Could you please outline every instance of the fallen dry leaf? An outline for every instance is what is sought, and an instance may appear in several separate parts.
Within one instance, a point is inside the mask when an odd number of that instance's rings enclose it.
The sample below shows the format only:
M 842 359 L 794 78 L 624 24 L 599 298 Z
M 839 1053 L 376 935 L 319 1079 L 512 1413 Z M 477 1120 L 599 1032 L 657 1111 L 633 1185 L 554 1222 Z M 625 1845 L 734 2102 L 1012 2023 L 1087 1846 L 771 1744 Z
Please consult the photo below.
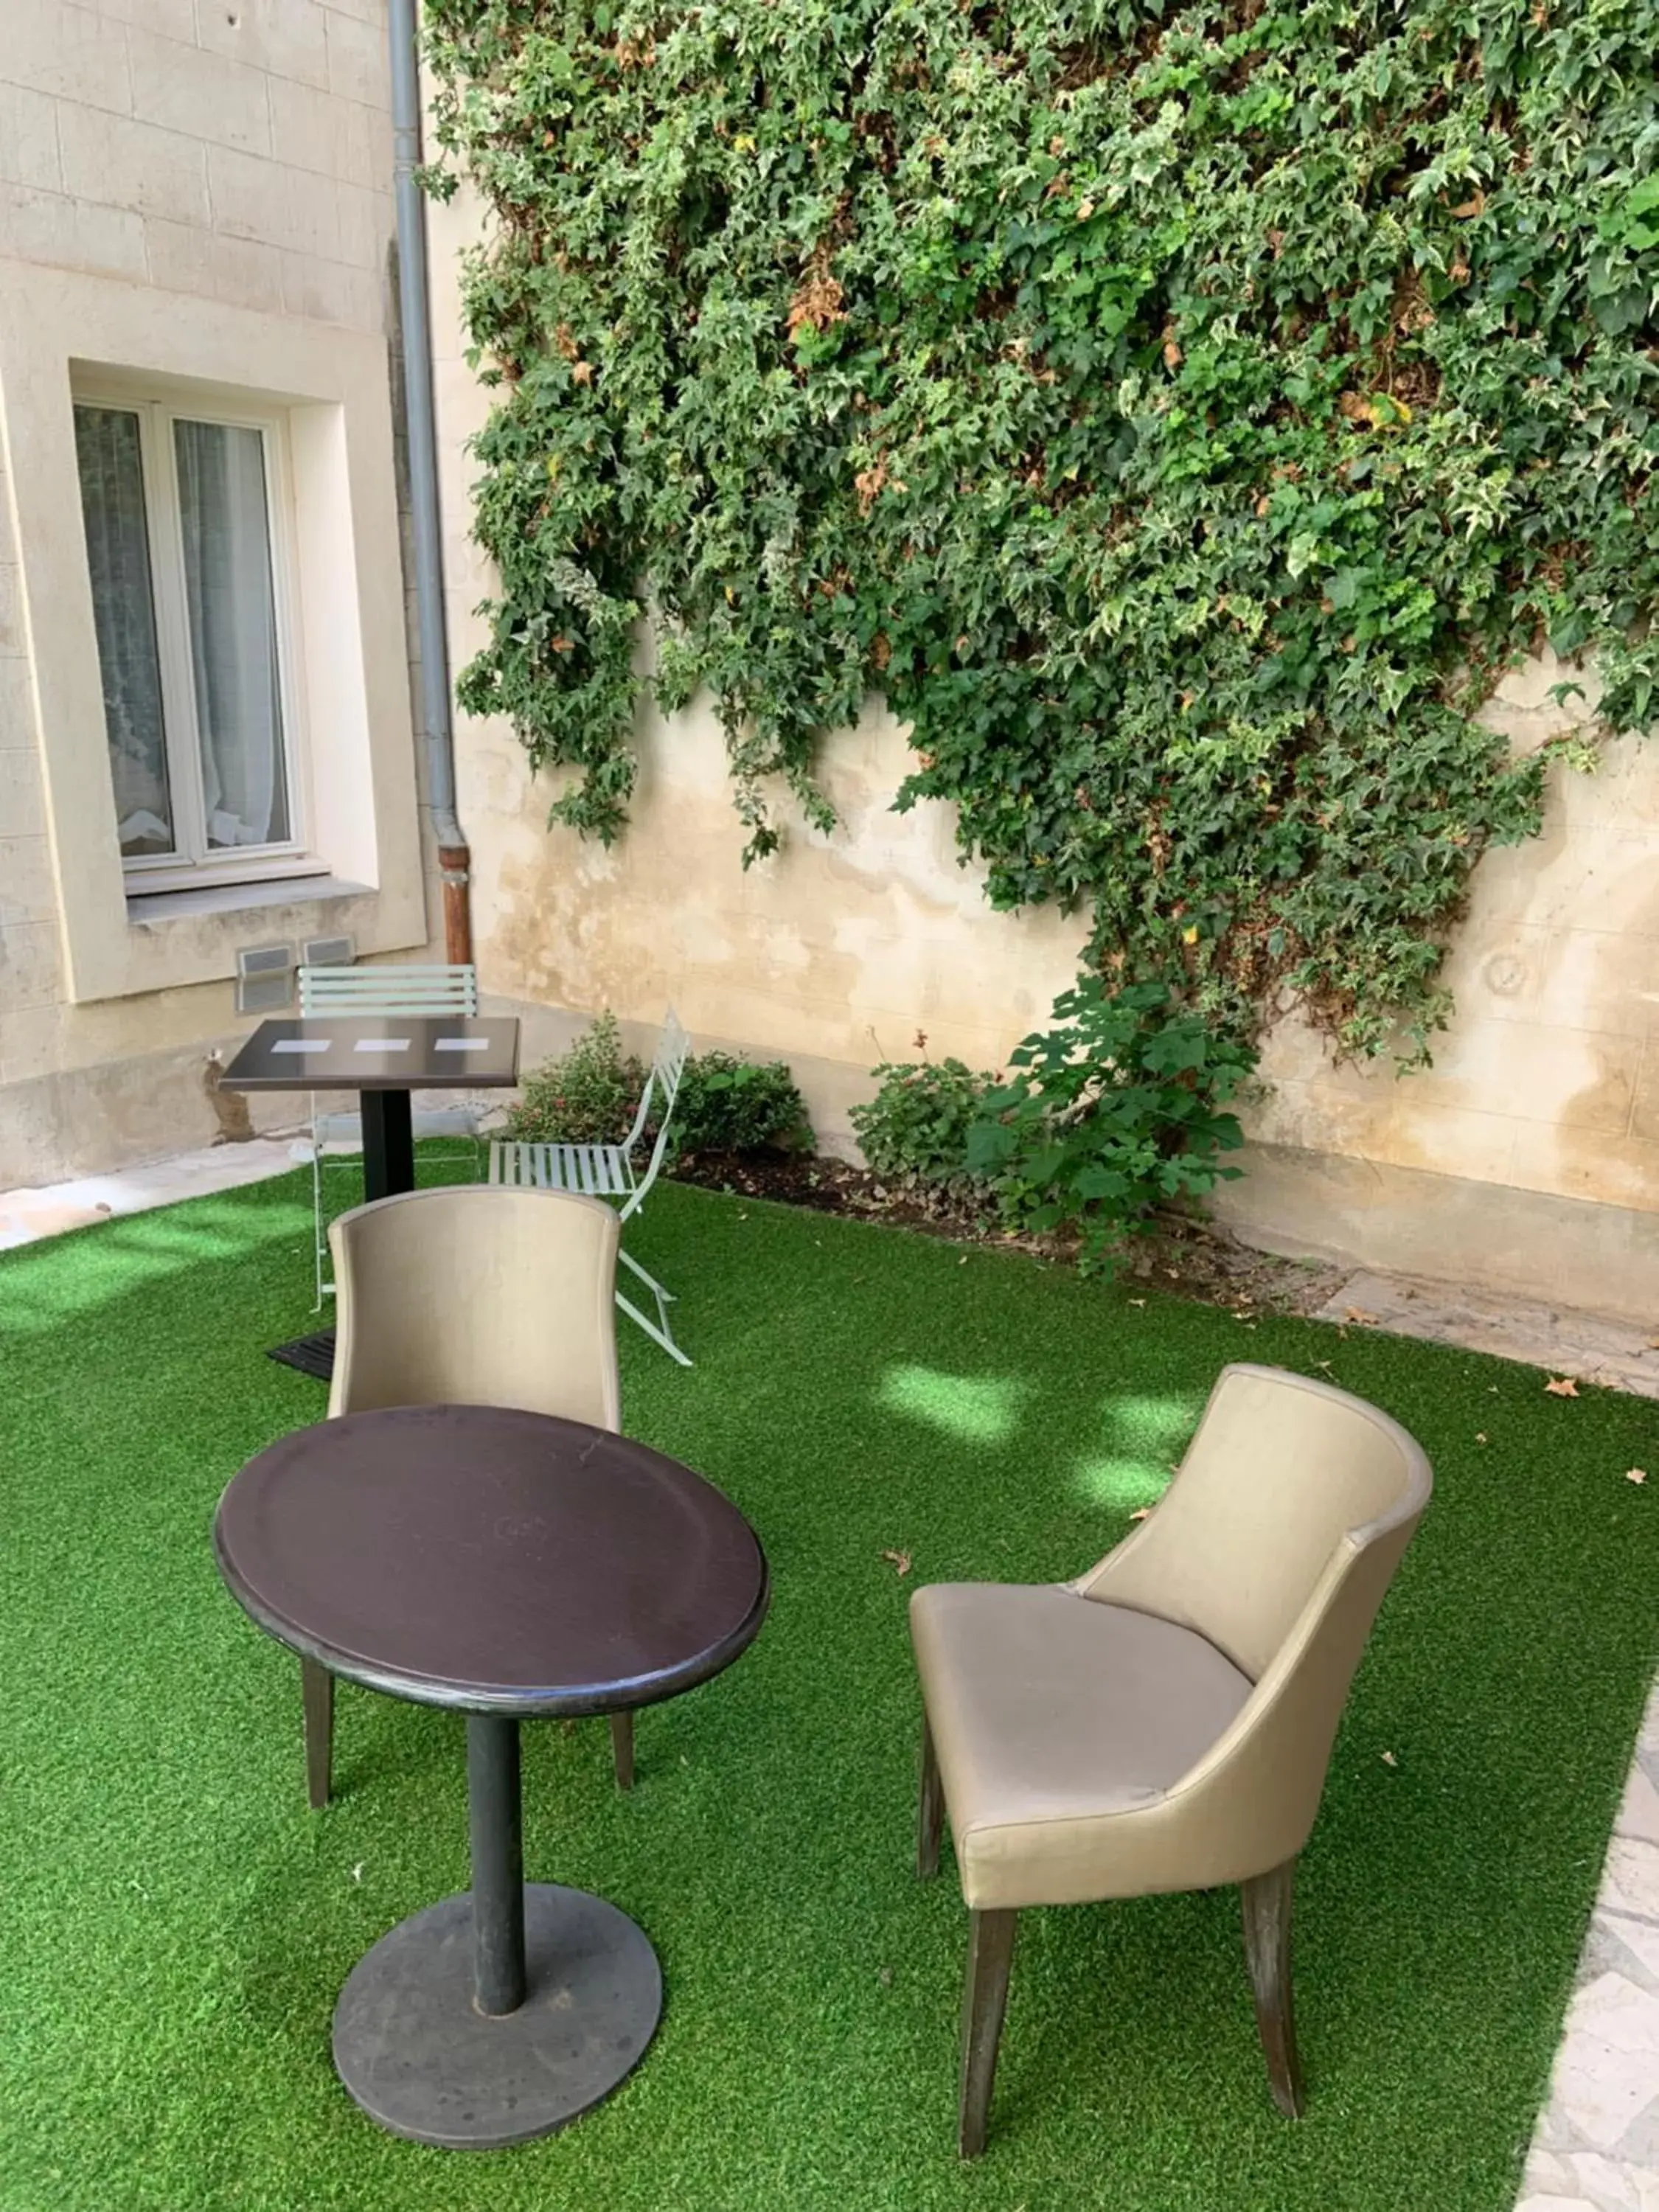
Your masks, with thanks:
M 1550 1378 L 1545 1384 L 1547 1394 L 1568 1398 L 1577 1398 L 1579 1394 L 1576 1382 L 1571 1378 Z
M 1366 1310 L 1353 1307 L 1345 1309 L 1344 1320 L 1348 1322 L 1362 1325 L 1371 1325 L 1376 1322 L 1378 1316 Z
M 1139 1308 L 1144 1308 L 1148 1301 L 1144 1297 L 1132 1297 L 1126 1302 L 1129 1304 Z
M 968 1262 L 969 1255 L 965 1254 L 959 1258 L 958 1266 L 965 1266 Z
M 1328 1360 L 1320 1360 L 1316 1362 L 1316 1365 L 1328 1373 L 1333 1372 L 1333 1363 Z
M 1636 1484 L 1644 1484 L 1647 1479 L 1646 1470 L 1634 1468 L 1626 1471 L 1626 1480 Z
M 884 1549 L 881 1556 L 884 1560 L 893 1565 L 901 1579 L 911 1571 L 912 1557 L 908 1550 Z
M 1390 1751 L 1385 1751 L 1381 1753 L 1382 1761 L 1392 1767 L 1397 1767 L 1398 1762 L 1396 1756 Z
M 1152 1509 L 1149 1507 L 1134 1510 L 1128 1516 L 1132 1522 L 1138 1522 L 1150 1517 Z
M 1484 1445 L 1488 1440 L 1486 1435 L 1483 1432 L 1477 1432 L 1474 1439 L 1477 1443 Z

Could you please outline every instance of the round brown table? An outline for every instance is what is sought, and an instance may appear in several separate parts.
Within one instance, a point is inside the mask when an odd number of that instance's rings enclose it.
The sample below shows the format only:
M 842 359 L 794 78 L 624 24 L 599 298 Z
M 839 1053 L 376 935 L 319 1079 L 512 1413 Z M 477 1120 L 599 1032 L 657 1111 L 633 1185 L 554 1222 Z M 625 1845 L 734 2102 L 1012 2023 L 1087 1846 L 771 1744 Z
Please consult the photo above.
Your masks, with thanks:
M 766 1562 L 753 1531 L 732 1504 L 697 1474 L 635 1442 L 578 1423 L 504 1408 L 443 1406 L 375 1412 L 328 1421 L 286 1437 L 245 1466 L 225 1490 L 215 1522 L 216 1555 L 228 1588 L 261 1628 L 333 1673 L 398 1698 L 465 1711 L 472 1887 L 398 1924 L 360 1960 L 335 2010 L 332 2052 L 344 2087 L 369 2115 L 398 2135 L 455 2148 L 495 2148 L 549 2133 L 601 2100 L 641 2057 L 660 2016 L 661 1977 L 651 1943 L 631 1919 L 599 1897 L 555 1885 L 522 1881 L 519 1723 L 523 1717 L 609 1713 L 662 1701 L 713 1677 L 758 1633 L 769 1598 Z

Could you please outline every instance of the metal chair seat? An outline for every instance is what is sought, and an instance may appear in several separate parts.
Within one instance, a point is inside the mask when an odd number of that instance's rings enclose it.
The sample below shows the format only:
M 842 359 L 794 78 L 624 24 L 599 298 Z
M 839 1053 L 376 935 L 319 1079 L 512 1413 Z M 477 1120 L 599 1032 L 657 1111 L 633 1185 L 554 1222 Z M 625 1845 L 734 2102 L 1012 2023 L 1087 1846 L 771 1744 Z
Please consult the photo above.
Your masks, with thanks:
M 492 1150 L 491 1180 L 502 1184 L 532 1187 L 602 1197 L 623 1196 L 632 1193 L 635 1180 L 629 1160 L 619 1146 L 577 1146 L 499 1141 Z

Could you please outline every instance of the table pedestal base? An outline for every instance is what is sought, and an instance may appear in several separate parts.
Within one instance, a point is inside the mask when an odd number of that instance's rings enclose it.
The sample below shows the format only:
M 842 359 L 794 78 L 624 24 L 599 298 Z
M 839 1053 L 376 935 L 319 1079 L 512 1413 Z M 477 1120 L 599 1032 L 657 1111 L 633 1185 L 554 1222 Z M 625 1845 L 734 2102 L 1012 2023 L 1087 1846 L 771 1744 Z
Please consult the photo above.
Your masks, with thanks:
M 332 2055 L 349 2095 L 375 2120 L 397 2135 L 447 2148 L 494 2148 L 549 2134 L 599 2102 L 632 2071 L 651 2040 L 661 2012 L 661 1975 L 651 1943 L 631 1919 L 599 1896 L 552 1884 L 526 1884 L 524 1889 L 527 1996 L 518 2010 L 492 2019 L 476 2008 L 472 1902 L 470 1893 L 453 1896 L 402 1921 L 364 1955 L 344 1984 L 334 2017 Z

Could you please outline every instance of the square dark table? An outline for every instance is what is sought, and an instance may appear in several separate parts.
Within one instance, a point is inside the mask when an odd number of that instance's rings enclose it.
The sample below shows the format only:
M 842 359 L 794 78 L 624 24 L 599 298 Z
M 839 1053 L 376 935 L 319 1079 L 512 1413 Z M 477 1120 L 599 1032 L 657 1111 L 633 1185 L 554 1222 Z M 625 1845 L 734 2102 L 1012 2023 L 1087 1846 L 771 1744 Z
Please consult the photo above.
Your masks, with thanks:
M 270 1019 L 263 1022 L 238 1051 L 220 1079 L 220 1089 L 235 1092 L 355 1091 L 361 1094 L 366 1201 L 415 1188 L 411 1094 L 414 1090 L 511 1088 L 518 1082 L 520 1023 L 514 1018 L 390 1015 Z M 326 1381 L 332 1370 L 333 1330 L 327 1330 L 278 1349 L 273 1355 Z

